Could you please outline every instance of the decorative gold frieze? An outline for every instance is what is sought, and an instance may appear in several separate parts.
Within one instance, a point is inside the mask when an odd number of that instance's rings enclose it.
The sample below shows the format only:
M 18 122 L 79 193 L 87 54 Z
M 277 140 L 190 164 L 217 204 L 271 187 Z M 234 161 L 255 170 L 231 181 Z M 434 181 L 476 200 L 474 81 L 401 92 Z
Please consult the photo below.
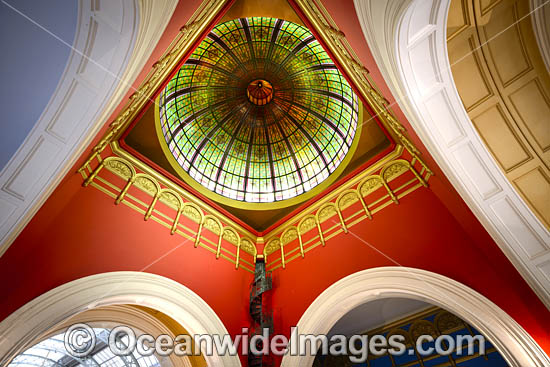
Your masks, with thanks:
M 135 186 L 139 188 L 143 191 L 150 194 L 150 195 L 155 196 L 159 193 L 160 189 L 160 186 L 152 179 L 144 175 L 138 175 L 134 181 Z
M 314 216 L 313 215 L 309 215 L 309 216 L 303 218 L 299 225 L 298 226 L 300 235 L 301 234 L 303 234 L 316 227 L 316 221 Z
M 320 244 L 324 247 L 328 239 L 341 232 L 348 233 L 350 227 L 366 219 L 372 219 L 373 214 L 381 210 L 391 203 L 398 204 L 399 198 L 421 187 L 425 187 L 430 174 L 424 169 L 423 176 L 417 173 L 413 165 L 405 159 L 398 159 L 389 162 L 380 169 L 380 174 L 361 175 L 345 184 L 342 189 L 324 198 L 318 203 L 310 207 L 306 212 L 300 213 L 303 217 L 298 216 L 271 232 L 266 237 L 268 245 L 264 249 L 264 255 L 270 270 L 274 270 L 280 267 L 285 268 L 289 262 L 299 257 L 305 257 L 305 253 Z M 412 172 L 413 179 L 397 188 L 390 188 L 389 183 L 407 172 Z M 386 195 L 367 204 L 366 200 L 369 195 L 382 188 L 386 191 Z M 361 204 L 361 211 L 344 216 L 344 211 L 358 202 Z M 298 248 L 290 251 L 285 250 L 285 246 L 296 239 L 295 234 L 298 238 Z M 312 230 L 316 230 L 316 235 L 306 243 L 304 243 L 303 236 Z M 335 222 L 328 228 L 323 228 L 322 222 Z M 266 255 L 273 255 L 279 249 L 281 253 L 280 257 L 269 256 L 269 262 Z M 299 251 L 298 255 L 293 255 L 293 251 Z
M 277 238 L 275 238 L 267 243 L 264 249 L 264 257 L 268 257 L 267 256 L 272 254 L 279 249 L 280 249 L 280 240 Z
M 116 204 L 123 203 L 141 212 L 146 220 L 152 218 L 158 222 L 170 228 L 170 233 L 183 235 L 194 242 L 195 247 L 207 248 L 215 254 L 217 259 L 222 258 L 235 263 L 236 269 L 240 268 L 253 273 L 253 264 L 256 260 L 256 248 L 253 241 L 248 237 L 244 238 L 248 233 L 241 233 L 229 224 L 225 223 L 214 215 L 204 213 L 198 205 L 186 201 L 177 191 L 164 187 L 154 177 L 142 172 L 138 173 L 131 163 L 120 157 L 113 156 L 102 159 L 98 155 L 97 168 L 80 170 L 86 185 L 91 185 L 114 197 Z M 121 188 L 103 178 L 101 174 L 103 168 L 112 173 L 126 182 Z M 150 203 L 146 203 L 128 193 L 133 186 L 152 197 Z M 194 231 L 184 226 L 180 221 L 181 214 L 199 225 L 198 229 Z M 171 214 L 164 213 L 156 206 L 160 202 L 176 212 Z M 209 240 L 203 231 L 203 226 L 217 237 L 216 242 Z M 222 247 L 222 239 L 236 247 L 236 253 Z M 241 252 L 241 246 L 244 253 L 253 256 L 252 262 L 243 260 Z M 98 183 L 103 184 L 115 190 L 108 190 Z M 141 207 L 135 205 L 134 203 L 141 204 Z
M 399 198 L 419 187 L 425 186 L 430 174 L 424 169 L 421 176 L 409 161 L 401 158 L 391 160 L 381 166 L 373 166 L 379 170 L 378 175 L 368 170 L 345 183 L 331 194 L 324 197 L 306 210 L 266 235 L 267 244 L 264 248 L 264 255 L 269 264 L 277 264 L 271 270 L 280 266 L 285 268 L 287 263 L 297 258 L 291 253 L 286 253 L 285 246 L 299 238 L 298 256 L 305 257 L 305 253 L 314 247 L 316 243 L 323 245 L 338 232 L 347 233 L 349 227 L 364 219 L 372 219 L 373 214 L 387 206 L 384 200 L 366 203 L 367 196 L 382 188 L 387 192 L 386 198 L 397 204 Z M 206 212 L 198 205 L 189 201 L 179 192 L 182 188 L 171 189 L 164 186 L 167 182 L 158 180 L 149 174 L 137 171 L 131 162 L 122 157 L 112 156 L 104 158 L 98 156 L 96 169 L 89 168 L 91 174 L 87 177 L 86 170 L 82 172 L 86 184 L 94 183 L 103 167 L 126 182 L 115 197 L 115 203 L 124 202 L 129 189 L 134 186 L 151 197 L 150 203 L 145 204 L 144 219 L 148 220 L 156 211 L 156 203 L 161 202 L 176 212 L 172 215 L 170 224 L 171 234 L 177 233 L 181 214 L 199 225 L 194 240 L 195 248 L 204 240 L 203 227 L 218 237 L 212 250 L 218 258 L 223 257 L 222 238 L 237 247 L 236 267 L 239 267 L 241 249 L 256 260 L 258 238 L 227 222 L 224 216 Z M 412 181 L 419 182 L 413 188 L 403 191 L 399 188 L 390 188 L 389 182 L 408 172 L 413 172 L 415 177 Z M 344 217 L 343 211 L 359 201 L 362 205 L 361 216 L 358 220 L 357 213 Z M 304 243 L 303 236 L 311 230 L 316 230 L 317 241 Z M 325 229 L 320 225 L 336 216 L 337 230 L 333 226 Z M 399 148 L 397 152 L 401 156 Z
M 255 243 L 251 240 L 247 238 L 242 238 L 241 241 L 241 249 L 251 255 L 255 258 L 257 254 L 257 249 Z

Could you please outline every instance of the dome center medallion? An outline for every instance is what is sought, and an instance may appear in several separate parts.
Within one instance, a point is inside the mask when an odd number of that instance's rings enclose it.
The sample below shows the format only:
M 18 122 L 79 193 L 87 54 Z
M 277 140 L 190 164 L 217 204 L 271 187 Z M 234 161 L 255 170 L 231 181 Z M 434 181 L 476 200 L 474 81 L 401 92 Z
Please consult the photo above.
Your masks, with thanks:
M 273 88 L 270 82 L 263 79 L 256 79 L 248 84 L 247 89 L 247 94 L 248 100 L 252 103 L 256 105 L 262 106 L 270 102 L 273 98 Z

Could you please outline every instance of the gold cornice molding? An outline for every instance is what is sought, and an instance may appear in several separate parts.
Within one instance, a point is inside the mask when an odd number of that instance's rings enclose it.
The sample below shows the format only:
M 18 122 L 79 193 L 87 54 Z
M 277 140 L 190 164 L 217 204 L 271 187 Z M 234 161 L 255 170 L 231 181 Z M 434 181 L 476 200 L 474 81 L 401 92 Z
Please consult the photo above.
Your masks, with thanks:
M 170 229 L 170 234 L 177 234 L 187 239 L 197 247 L 201 247 L 234 264 L 235 268 L 253 272 L 254 263 L 258 254 L 257 245 L 266 244 L 263 253 L 265 258 L 269 257 L 270 270 L 274 270 L 297 258 L 296 248 L 286 251 L 283 247 L 299 237 L 301 257 L 320 244 L 324 246 L 329 239 L 366 219 L 371 220 L 376 213 L 390 205 L 398 204 L 400 199 L 419 188 L 426 187 L 431 174 L 421 166 L 417 172 L 418 160 L 413 159 L 407 160 L 402 146 L 397 146 L 393 152 L 314 204 L 268 233 L 265 237 L 257 237 L 217 211 L 210 211 L 209 207 L 177 185 L 118 146 L 116 141 L 109 145 L 113 152 L 105 151 L 97 156 L 87 167 L 80 172 L 84 180 L 83 185 L 94 187 L 115 199 L 115 204 L 124 204 L 144 215 L 145 220 L 151 219 Z M 390 182 L 408 172 L 410 180 L 398 187 L 390 187 Z M 124 184 L 117 183 L 101 174 L 104 168 L 123 180 Z M 363 208 L 350 215 L 344 214 L 344 210 L 360 201 Z M 177 211 L 175 215 L 165 213 L 156 206 L 159 201 Z M 149 201 L 140 199 L 130 190 L 133 186 L 151 197 Z M 322 229 L 320 225 L 336 215 L 339 221 L 329 228 Z M 301 244 L 301 236 L 311 231 L 317 231 L 313 238 Z M 203 229 L 207 229 L 218 237 L 215 243 L 205 235 Z M 382 189 L 383 197 L 374 200 L 368 199 L 369 195 L 377 192 Z M 250 261 L 243 259 L 241 250 L 253 257 Z M 309 227 L 305 221 L 313 217 L 314 225 Z M 179 220 L 184 216 L 192 221 L 184 224 Z M 272 258 L 272 253 L 280 249 L 280 257 Z M 222 246 L 222 238 L 234 247 Z M 188 228 L 191 222 L 197 224 L 199 229 Z M 289 232 L 295 232 L 296 236 L 288 240 Z
M 94 157 L 97 154 L 101 153 L 109 143 L 119 139 L 121 135 L 135 118 L 141 109 L 149 102 L 155 103 L 153 98 L 155 93 L 169 75 L 172 70 L 178 65 L 186 54 L 190 51 L 193 44 L 214 20 L 223 8 L 229 2 L 226 0 L 205 0 L 190 18 L 186 24 L 181 27 L 178 34 L 158 61 L 154 63 L 151 69 L 137 90 L 130 96 L 128 101 L 120 114 L 109 126 L 107 131 L 97 145 L 93 148 L 92 153 L 85 163 L 81 168 L 85 167 Z
M 265 240 L 266 244 L 263 251 L 263 255 L 270 272 L 280 268 L 285 269 L 288 263 L 299 258 L 305 258 L 306 253 L 320 246 L 324 247 L 329 240 L 341 233 L 347 234 L 352 227 L 366 220 L 372 220 L 375 214 L 389 206 L 399 204 L 400 199 L 422 187 L 428 187 L 427 181 L 430 177 L 430 173 L 423 169 L 418 173 L 412 163 L 404 159 L 394 159 L 384 165 L 378 174 L 362 175 L 358 185 L 346 185 L 346 189 L 339 193 L 321 201 L 315 210 L 310 210 L 299 220 L 293 218 L 269 233 Z M 411 171 L 408 180 L 397 187 L 390 188 L 389 182 Z M 383 196 L 374 200 L 367 199 L 369 195 L 381 191 Z M 358 202 L 362 205 L 356 205 L 356 211 L 346 214 L 345 210 Z M 328 225 L 321 225 L 330 220 L 333 222 Z M 313 236 L 303 236 L 311 232 Z M 291 249 L 285 248 L 286 245 L 290 245 Z
M 384 166 L 397 159 L 403 154 L 403 147 L 398 144 L 393 151 L 357 175 L 340 186 L 329 194 L 324 196 L 321 200 L 317 201 L 313 204 L 290 219 L 286 221 L 279 226 L 263 236 L 266 242 L 282 232 L 293 222 L 298 222 L 313 212 L 317 211 L 327 203 L 332 201 L 339 197 L 344 192 L 349 191 L 352 187 L 356 186 L 367 177 L 378 171 Z
M 171 235 L 179 235 L 196 248 L 202 248 L 216 255 L 216 259 L 224 259 L 235 265 L 235 269 L 241 269 L 253 273 L 257 250 L 253 239 L 239 233 L 232 227 L 224 224 L 211 214 L 206 214 L 194 204 L 184 203 L 175 191 L 168 188 L 161 188 L 160 184 L 152 177 L 141 172 L 137 173 L 131 163 L 120 157 L 113 155 L 101 160 L 95 170 L 87 169 L 81 171 L 85 186 L 90 186 L 95 188 L 114 199 L 116 204 L 123 204 L 144 216 L 144 220 L 152 220 L 169 229 Z M 121 187 L 111 179 L 100 175 L 103 167 L 108 171 L 128 182 Z M 150 203 L 142 201 L 133 193 L 127 191 L 133 186 L 152 197 Z M 159 201 L 172 209 L 176 209 L 176 214 L 168 214 L 156 206 Z M 218 238 L 214 241 L 205 234 L 203 229 L 207 229 Z M 250 261 L 243 259 L 242 252 L 248 253 L 251 257 Z M 229 249 L 222 245 L 222 239 L 231 245 Z M 182 223 L 180 219 L 184 216 L 191 221 Z M 143 185 L 140 180 L 149 181 L 149 185 Z M 197 225 L 197 229 L 190 228 L 193 222 Z
M 373 110 L 375 114 L 394 137 L 401 144 L 408 150 L 413 157 L 419 159 L 419 151 L 406 135 L 406 130 L 391 111 L 391 107 L 388 101 L 381 93 L 372 79 L 367 68 L 362 65 L 346 38 L 344 33 L 340 31 L 328 12 L 319 0 L 293 0 L 306 17 L 310 21 L 324 43 L 346 74 L 357 88 L 359 93 Z M 433 175 L 427 166 L 421 161 L 419 162 Z
M 229 1 L 221 0 L 206 0 L 180 30 L 179 34 L 162 56 L 153 66 L 137 91 L 133 94 L 120 114 L 111 124 L 109 128 L 97 145 L 93 148 L 91 154 L 79 170 L 85 179 L 85 185 L 92 183 L 105 158 L 100 155 L 109 145 L 113 154 L 125 160 L 132 168 L 153 178 L 157 183 L 179 194 L 183 199 L 200 208 L 218 221 L 225 224 L 246 241 L 254 241 L 255 246 L 262 239 L 267 244 L 295 223 L 297 219 L 304 219 L 314 211 L 331 204 L 331 200 L 338 198 L 367 177 L 377 171 L 390 166 L 407 152 L 411 157 L 410 161 L 405 161 L 420 183 L 415 188 L 427 185 L 427 180 L 434 174 L 421 159 L 418 150 L 406 135 L 406 130 L 394 115 L 388 102 L 377 88 L 368 71 L 361 63 L 346 39 L 344 33 L 340 31 L 320 1 L 294 0 L 295 4 L 312 25 L 323 43 L 356 88 L 359 95 L 368 104 L 396 142 L 395 150 L 365 170 L 330 194 L 326 195 L 313 205 L 260 238 L 225 215 L 199 199 L 122 148 L 118 142 L 119 138 L 149 101 L 154 103 L 154 95 L 172 71 L 183 59 L 194 44 Z M 133 185 L 133 179 L 129 179 L 127 185 L 121 189 L 117 202 L 121 202 L 129 187 Z M 392 202 L 397 202 L 397 198 L 385 184 Z M 95 158 L 99 163 L 93 170 L 90 165 Z M 421 166 L 418 174 L 414 167 L 417 162 Z M 177 217 L 171 230 L 177 230 Z M 336 210 L 342 221 L 341 213 Z M 150 207 L 154 207 L 154 200 Z
M 161 184 L 173 190 L 182 196 L 186 200 L 197 205 L 202 209 L 212 215 L 235 228 L 238 232 L 253 239 L 257 236 L 225 215 L 187 191 L 180 186 L 145 163 L 122 148 L 118 142 L 119 141 L 114 141 L 110 144 L 112 152 L 116 155 L 123 158 L 129 162 L 140 171 L 143 172 L 157 180 Z

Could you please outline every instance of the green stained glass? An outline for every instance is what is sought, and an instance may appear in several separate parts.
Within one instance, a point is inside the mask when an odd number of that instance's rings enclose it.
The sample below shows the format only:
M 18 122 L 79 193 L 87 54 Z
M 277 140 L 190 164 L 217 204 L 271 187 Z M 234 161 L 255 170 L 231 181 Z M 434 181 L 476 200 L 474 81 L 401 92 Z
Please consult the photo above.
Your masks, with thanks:
M 232 199 L 249 202 L 273 202 L 295 197 L 319 185 L 339 166 L 353 143 L 358 121 L 358 100 L 352 89 L 323 48 L 308 29 L 300 25 L 274 18 L 255 17 L 232 20 L 217 25 L 201 43 L 161 93 L 159 112 L 163 137 L 177 162 L 196 181 L 210 190 Z

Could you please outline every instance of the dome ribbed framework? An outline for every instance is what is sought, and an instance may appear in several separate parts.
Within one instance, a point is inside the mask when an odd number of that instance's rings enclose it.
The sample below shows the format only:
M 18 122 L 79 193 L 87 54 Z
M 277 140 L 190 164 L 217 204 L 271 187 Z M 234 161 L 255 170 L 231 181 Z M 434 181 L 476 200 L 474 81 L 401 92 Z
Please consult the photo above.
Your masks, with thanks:
M 218 24 L 205 38 L 161 93 L 159 101 L 159 112 L 163 138 L 176 161 L 191 178 L 210 190 L 231 199 L 255 203 L 280 201 L 297 196 L 320 184 L 339 166 L 352 145 L 357 127 L 358 113 L 358 101 L 350 86 L 319 43 L 307 28 L 284 20 L 260 17 L 238 19 Z

